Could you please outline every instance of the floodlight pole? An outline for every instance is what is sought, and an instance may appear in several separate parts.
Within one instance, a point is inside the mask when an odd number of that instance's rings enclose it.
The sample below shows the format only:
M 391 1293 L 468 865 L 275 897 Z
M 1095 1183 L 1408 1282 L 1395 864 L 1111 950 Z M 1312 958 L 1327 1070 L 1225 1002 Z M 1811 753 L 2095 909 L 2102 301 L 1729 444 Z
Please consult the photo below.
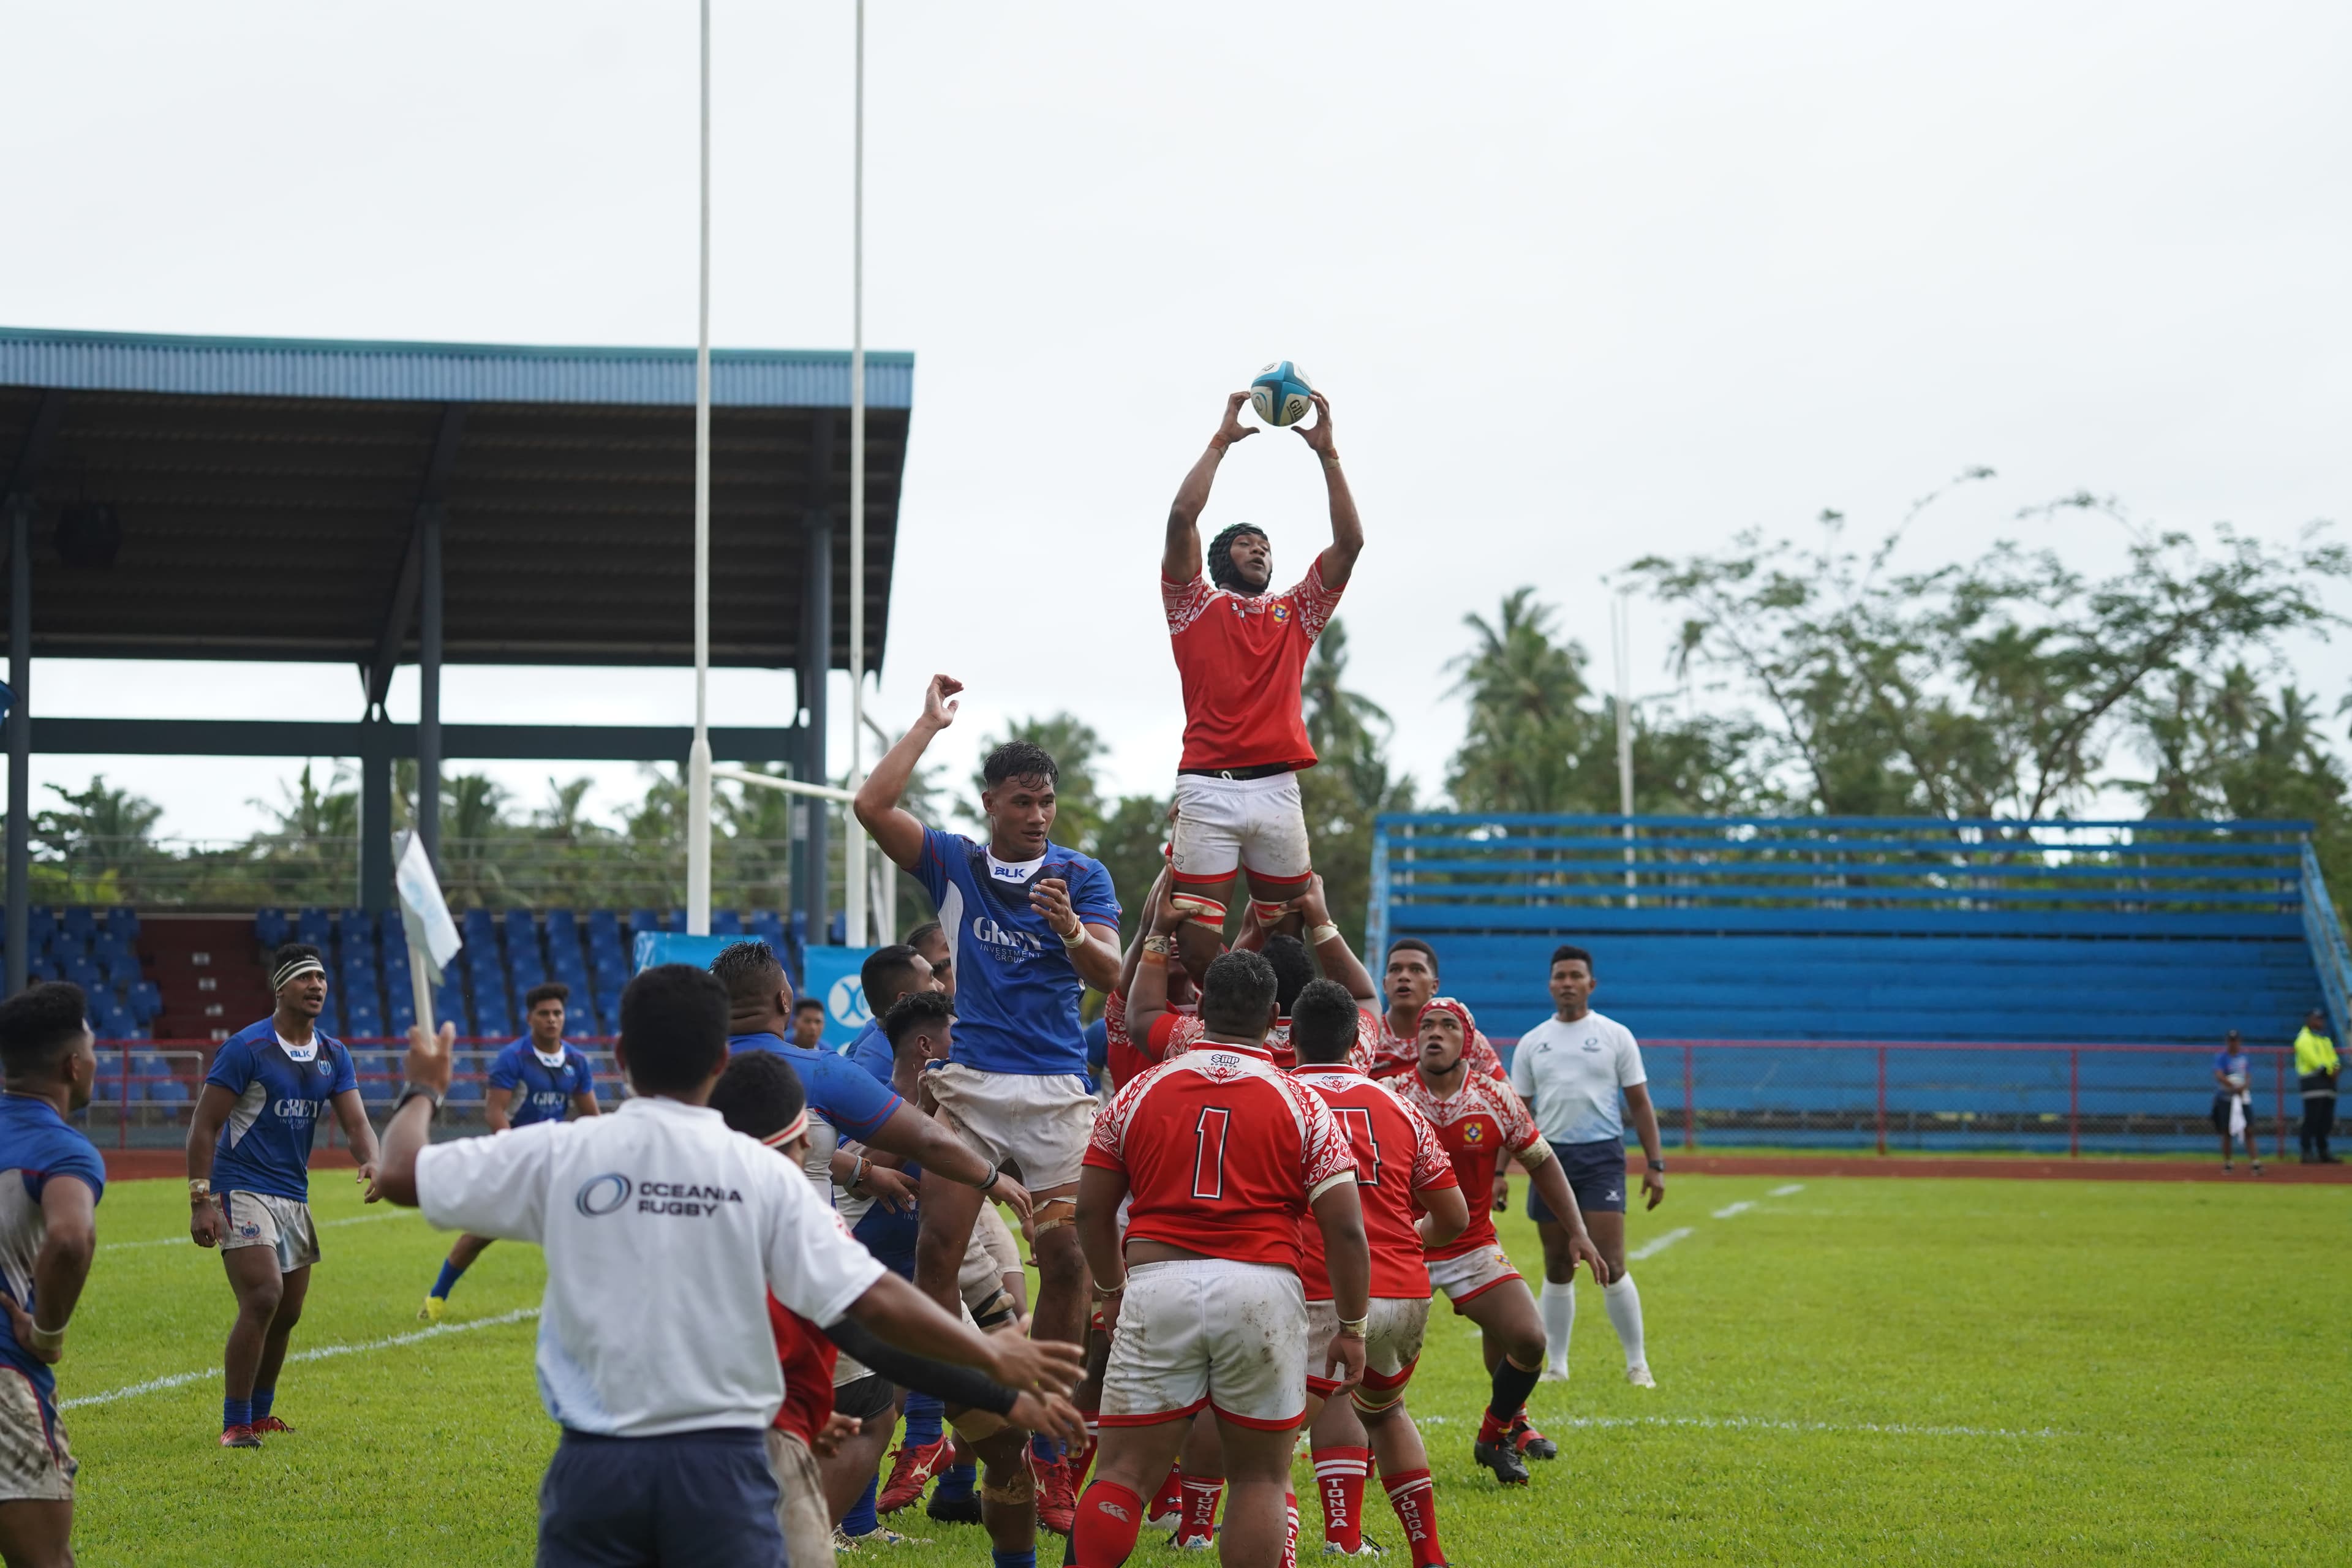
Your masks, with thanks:
M 710 378 L 709 333 L 710 245 L 710 0 L 700 0 L 700 55 L 698 317 L 696 380 L 694 551 L 695 724 L 688 767 L 687 814 L 688 853 L 687 925 L 688 933 L 701 935 L 709 931 L 711 884 L 710 800 L 712 760 L 707 721 L 707 686 L 709 648 Z
M 1628 590 L 1618 589 L 1612 597 L 1612 658 L 1615 665 L 1616 696 L 1615 722 L 1622 814 L 1623 818 L 1626 904 L 1629 909 L 1636 906 L 1633 814 L 1634 806 L 1633 731 L 1632 728 L 1630 595 Z
M 865 675 L 866 396 L 863 340 L 863 200 L 865 0 L 858 0 L 856 7 L 854 169 L 853 175 L 853 321 L 850 372 L 849 672 L 851 676 L 848 787 L 853 793 L 863 784 L 863 687 Z M 845 811 L 845 936 L 849 946 L 864 946 L 869 939 L 865 833 L 853 812 Z

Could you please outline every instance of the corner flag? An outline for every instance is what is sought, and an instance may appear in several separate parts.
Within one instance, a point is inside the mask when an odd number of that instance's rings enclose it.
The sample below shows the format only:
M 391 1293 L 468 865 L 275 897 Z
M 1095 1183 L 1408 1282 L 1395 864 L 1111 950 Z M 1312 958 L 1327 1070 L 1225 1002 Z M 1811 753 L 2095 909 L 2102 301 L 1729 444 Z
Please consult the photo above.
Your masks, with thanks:
M 417 1019 L 430 1034 L 436 1026 L 431 1006 L 433 989 L 444 982 L 444 968 L 461 948 L 461 940 L 420 837 L 412 830 L 396 858 L 394 881 L 404 929 L 410 952 Z

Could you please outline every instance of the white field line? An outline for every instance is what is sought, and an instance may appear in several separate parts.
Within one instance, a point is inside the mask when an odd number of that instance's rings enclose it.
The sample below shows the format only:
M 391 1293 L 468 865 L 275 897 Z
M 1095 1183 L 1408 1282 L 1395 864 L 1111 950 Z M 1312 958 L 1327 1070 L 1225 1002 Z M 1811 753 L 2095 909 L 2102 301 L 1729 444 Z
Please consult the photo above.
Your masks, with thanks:
M 1967 1426 L 1900 1424 L 1811 1422 L 1756 1417 L 1636 1416 L 1633 1417 L 1547 1417 L 1544 1426 L 1552 1428 L 1622 1428 L 1645 1426 L 1693 1427 L 1710 1430 L 1858 1434 L 1911 1436 L 1983 1437 L 2014 1439 L 2050 1439 L 2068 1436 L 2050 1427 L 2035 1430 L 1990 1429 Z M 1453 1425 L 1447 1415 L 1415 1416 L 1416 1424 L 1422 1426 Z
M 1757 1206 L 1753 1201 L 1742 1200 L 1713 1212 L 1712 1217 L 1720 1220 L 1734 1217 Z
M 1683 1239 L 1694 1234 L 1693 1227 L 1679 1227 L 1663 1234 L 1626 1255 L 1628 1262 L 1646 1260 Z
M 540 1308 L 532 1307 L 457 1323 L 446 1323 L 370 1342 L 317 1347 L 288 1354 L 287 1363 L 306 1363 L 403 1346 L 441 1337 L 534 1319 L 540 1315 Z M 208 1380 L 222 1375 L 219 1367 L 196 1372 L 171 1374 L 105 1392 L 58 1401 L 59 1410 L 109 1403 Z
M 183 1236 L 123 1242 L 102 1243 L 99 1248 L 101 1252 L 175 1246 L 194 1247 L 192 1237 Z M 416 1215 L 416 1210 L 397 1210 L 393 1212 L 374 1214 L 316 1223 L 316 1229 L 333 1228 L 407 1217 Z
M 1805 1190 L 1803 1184 L 1790 1184 L 1771 1190 L 1767 1195 L 1775 1198 L 1793 1195 Z

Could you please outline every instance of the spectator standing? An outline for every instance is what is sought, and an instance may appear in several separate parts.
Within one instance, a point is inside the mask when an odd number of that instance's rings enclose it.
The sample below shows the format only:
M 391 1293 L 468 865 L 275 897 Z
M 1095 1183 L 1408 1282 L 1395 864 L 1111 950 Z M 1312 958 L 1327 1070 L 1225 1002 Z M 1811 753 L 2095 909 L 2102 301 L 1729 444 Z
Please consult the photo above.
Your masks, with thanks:
M 2250 1064 L 2238 1031 L 2227 1031 L 2223 1047 L 2211 1063 L 2216 1085 L 2210 1116 L 2220 1139 L 2224 1172 L 2231 1170 L 2235 1140 L 2242 1137 L 2252 1173 L 2262 1173 L 2251 1113 Z
M 2299 1132 L 2300 1156 L 2303 1163 L 2339 1163 L 2328 1148 L 2335 1116 L 2339 1059 L 2327 1030 L 2326 1017 L 2319 1009 L 2310 1010 L 2294 1045 L 2302 1106 L 2302 1119 Z

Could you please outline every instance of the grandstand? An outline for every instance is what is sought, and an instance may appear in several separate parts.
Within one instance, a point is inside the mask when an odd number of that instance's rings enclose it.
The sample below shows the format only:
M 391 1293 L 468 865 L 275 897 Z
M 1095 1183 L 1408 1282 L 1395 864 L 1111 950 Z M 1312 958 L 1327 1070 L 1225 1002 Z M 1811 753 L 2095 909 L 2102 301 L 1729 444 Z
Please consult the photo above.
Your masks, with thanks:
M 1643 1038 L 1661 1118 L 1694 1147 L 1706 1142 L 2050 1149 L 2178 1147 L 2209 1142 L 2207 1059 L 2230 1027 L 2257 1049 L 2257 1112 L 2281 1124 L 2300 1111 L 2282 1048 L 2310 1007 L 2324 1007 L 2343 1037 L 2352 962 L 2304 823 L 1391 815 L 1376 826 L 1371 929 L 1376 952 L 1398 936 L 1421 936 L 1440 952 L 1445 988 L 1470 1004 L 1498 1045 L 1545 1016 L 1548 954 L 1562 942 L 1592 949 L 1601 984 L 1594 1004 Z

